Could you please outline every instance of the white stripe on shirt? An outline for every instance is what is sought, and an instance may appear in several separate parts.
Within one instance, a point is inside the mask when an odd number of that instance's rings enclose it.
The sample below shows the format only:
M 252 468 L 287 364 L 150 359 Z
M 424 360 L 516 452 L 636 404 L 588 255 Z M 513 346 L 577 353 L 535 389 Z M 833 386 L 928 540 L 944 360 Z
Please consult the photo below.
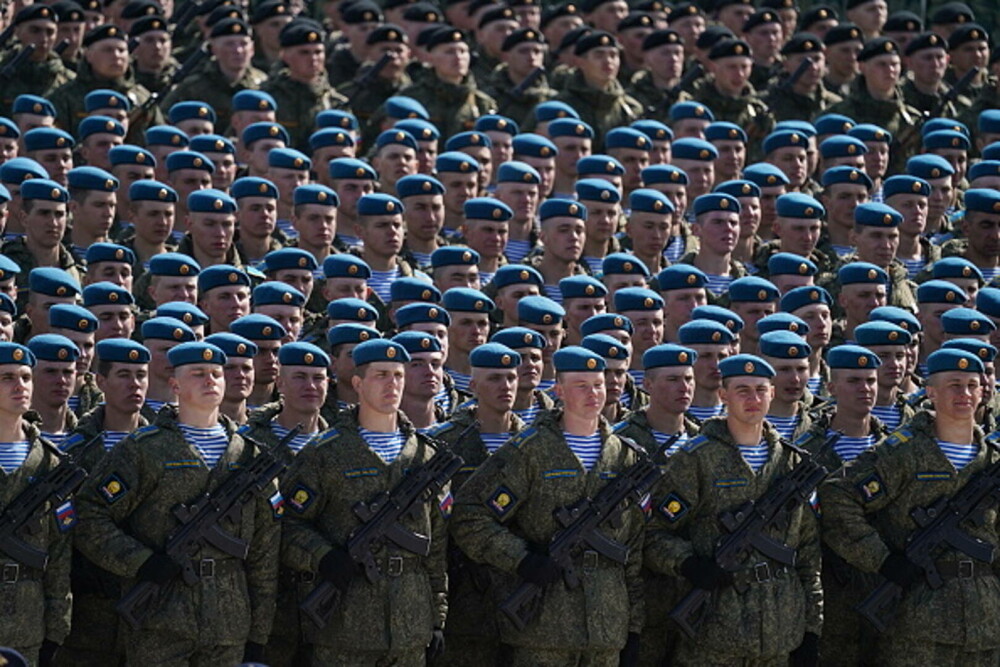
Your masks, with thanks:
M 215 466 L 227 449 L 229 442 L 225 428 L 220 423 L 208 428 L 195 427 L 182 423 L 177 423 L 186 441 L 196 449 L 210 468 Z
M 362 437 L 369 446 L 386 464 L 390 464 L 396 460 L 401 452 L 404 444 L 404 440 L 401 432 L 397 431 L 389 432 L 379 432 L 373 431 L 363 428 L 359 428 L 359 432 Z
M 590 471 L 600 458 L 602 443 L 600 433 L 596 433 L 589 436 L 577 436 L 564 432 L 564 436 L 570 449 L 578 459 L 585 470 Z
M 24 462 L 29 452 L 30 446 L 27 440 L 12 442 L 0 442 L 0 467 L 5 472 L 10 474 L 16 471 Z

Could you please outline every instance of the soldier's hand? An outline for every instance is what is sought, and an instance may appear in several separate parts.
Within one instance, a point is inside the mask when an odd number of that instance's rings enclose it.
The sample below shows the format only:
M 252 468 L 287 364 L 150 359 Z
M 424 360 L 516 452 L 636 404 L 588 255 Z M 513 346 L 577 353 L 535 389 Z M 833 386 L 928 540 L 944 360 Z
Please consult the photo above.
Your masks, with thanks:
M 619 662 L 619 667 L 636 667 L 639 663 L 640 635 L 636 633 L 628 633 L 627 640 L 623 649 L 620 653 Z
M 40 648 L 38 662 L 39 667 L 48 667 L 52 664 L 55 657 L 60 648 L 60 645 L 50 640 L 45 639 Z
M 334 584 L 341 592 L 345 592 L 357 571 L 357 565 L 344 549 L 336 546 L 321 559 L 319 566 L 319 575 Z
M 691 556 L 683 561 L 680 568 L 680 573 L 697 588 L 710 591 L 731 584 L 733 579 L 732 574 L 718 565 L 714 558 L 702 556 Z
M 562 568 L 548 555 L 529 552 L 527 556 L 517 565 L 517 574 L 526 581 L 542 587 L 558 582 L 562 576 Z
M 924 570 L 908 559 L 904 553 L 893 550 L 879 569 L 879 573 L 888 580 L 896 584 L 905 590 L 910 588 L 924 577 Z
M 790 663 L 791 667 L 816 667 L 819 663 L 819 637 L 814 633 L 806 632 L 800 645 L 790 654 Z
M 426 660 L 428 663 L 444 654 L 445 646 L 445 638 L 442 629 L 436 628 L 433 631 L 432 637 L 426 651 Z
M 242 661 L 245 663 L 260 663 L 264 661 L 265 646 L 255 642 L 246 642 Z
M 152 582 L 162 586 L 180 574 L 182 568 L 172 558 L 162 553 L 154 553 L 141 565 L 137 573 L 138 580 Z

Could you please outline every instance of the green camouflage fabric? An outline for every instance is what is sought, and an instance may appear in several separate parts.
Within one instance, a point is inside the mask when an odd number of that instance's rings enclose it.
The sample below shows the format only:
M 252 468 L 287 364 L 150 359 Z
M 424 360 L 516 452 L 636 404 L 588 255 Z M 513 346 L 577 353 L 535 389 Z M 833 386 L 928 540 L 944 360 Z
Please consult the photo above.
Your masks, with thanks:
M 383 106 L 388 98 L 399 94 L 401 90 L 412 85 L 414 81 L 404 72 L 399 78 L 392 80 L 377 76 L 362 88 L 352 80 L 347 81 L 338 87 L 338 92 L 350 100 L 350 108 L 358 119 L 362 133 L 362 146 L 374 146 L 385 117 Z
M 168 91 L 174 74 L 180 65 L 174 58 L 170 58 L 164 69 L 158 72 L 144 72 L 135 68 L 134 74 L 136 82 L 144 87 L 152 93 L 156 93 L 161 95 Z
M 930 117 L 957 118 L 959 108 L 965 109 L 972 105 L 972 101 L 966 98 L 958 103 L 948 102 L 941 106 L 945 94 L 950 90 L 951 86 L 942 82 L 935 94 L 928 94 L 918 90 L 911 78 L 906 77 L 900 87 L 906 104 L 920 111 L 922 115 Z M 940 111 L 936 115 L 932 112 L 937 111 L 941 107 Z
M 70 538 L 54 514 L 61 503 L 53 498 L 42 507 L 16 535 L 29 546 L 49 554 L 45 570 L 36 570 L 8 557 L 3 557 L 4 584 L 0 589 L 0 598 L 5 620 L 0 626 L 0 645 L 16 648 L 24 654 L 32 665 L 36 664 L 38 650 L 45 639 L 61 645 L 70 630 L 71 604 L 70 581 Z M 26 417 L 23 427 L 24 438 L 29 442 L 28 454 L 22 465 L 11 474 L 0 470 L 0 507 L 4 509 L 38 477 L 56 467 L 60 461 L 42 445 L 40 431 L 32 419 Z
M 327 70 L 329 83 L 334 87 L 338 87 L 353 80 L 357 75 L 362 64 L 354 55 L 349 44 L 345 42 L 337 45 L 331 49 L 327 61 Z
M 982 110 L 1000 108 L 1000 81 L 994 77 L 990 77 L 985 85 L 975 94 L 967 93 L 972 96 L 971 105 L 959 111 L 958 119 L 967 125 L 975 137 L 978 133 L 978 117 Z
M 21 312 L 27 302 L 28 284 L 28 277 L 31 270 L 38 267 L 35 257 L 26 245 L 25 236 L 14 238 L 4 243 L 0 249 L 1 253 L 19 265 L 22 269 L 15 277 L 15 283 L 18 288 L 18 307 Z M 82 272 L 71 254 L 61 243 L 58 247 L 58 261 L 56 267 L 67 271 L 78 283 L 82 283 Z
M 174 251 L 188 256 L 195 259 L 195 251 L 193 245 L 193 239 L 190 233 L 186 233 L 181 239 Z M 244 268 L 245 266 L 234 244 L 231 244 L 226 253 L 226 255 L 220 263 L 228 264 L 240 268 Z M 150 283 L 144 283 L 143 287 L 147 287 Z
M 95 375 L 91 372 L 84 373 L 84 381 L 80 389 L 77 393 L 79 400 L 76 410 L 74 412 L 78 417 L 82 417 L 96 408 L 104 402 L 104 395 L 97 385 Z
M 701 435 L 691 440 L 668 459 L 664 475 L 653 494 L 653 517 L 648 527 L 644 563 L 651 572 L 679 578 L 681 564 L 690 556 L 712 557 L 718 539 L 726 533 L 719 520 L 720 514 L 763 496 L 775 480 L 790 471 L 801 459 L 799 452 L 782 443 L 775 429 L 765 422 L 764 435 L 771 452 L 768 461 L 757 474 L 752 472 L 733 440 L 724 417 L 712 417 L 702 424 Z M 721 664 L 784 664 L 788 654 L 798 646 L 805 632 L 820 634 L 822 622 L 822 591 L 820 583 L 820 544 L 816 518 L 811 509 L 802 504 L 790 513 L 787 528 L 770 530 L 769 536 L 796 550 L 795 566 L 787 570 L 756 552 L 746 556 L 746 571 L 767 562 L 773 575 L 769 582 L 749 584 L 743 594 L 729 586 L 718 591 L 699 631 L 697 641 L 681 640 L 673 664 L 688 665 Z M 683 592 L 691 589 L 685 582 Z
M 493 98 L 504 115 L 512 119 L 520 125 L 526 122 L 537 105 L 557 97 L 557 92 L 550 87 L 544 74 L 532 85 L 518 95 L 513 94 L 516 86 L 511 80 L 507 64 L 500 64 L 493 70 L 484 74 L 480 79 L 484 92 Z
M 732 257 L 729 262 L 729 275 L 735 280 L 750 275 L 749 271 L 744 263 Z M 696 266 L 697 249 L 688 252 L 675 262 L 675 264 L 684 264 Z M 706 290 L 708 302 L 711 304 L 718 304 L 720 300 L 727 298 L 727 292 L 720 295 L 715 295 L 711 290 Z
M 161 103 L 162 108 L 168 109 L 174 104 L 181 101 L 194 100 L 205 102 L 213 108 L 218 116 L 215 125 L 216 134 L 223 134 L 229 128 L 232 111 L 232 97 L 238 92 L 248 89 L 259 89 L 267 78 L 266 73 L 251 66 L 235 81 L 231 81 L 223 74 L 216 60 L 213 58 L 196 72 L 182 80 L 166 96 Z
M 601 457 L 589 472 L 583 470 L 578 459 L 566 443 L 561 424 L 561 409 L 540 413 L 532 426 L 509 441 L 487 459 L 458 492 L 450 533 L 461 551 L 474 562 L 492 566 L 497 572 L 494 584 L 497 602 L 502 601 L 522 582 L 515 569 L 530 551 L 543 551 L 560 528 L 553 512 L 595 494 L 612 478 L 638 461 L 637 452 L 611 432 L 611 426 L 601 418 L 599 429 L 602 445 Z M 571 590 L 561 583 L 547 588 L 536 618 L 520 633 L 505 616 L 497 615 L 501 641 L 522 656 L 521 665 L 535 655 L 537 664 L 603 664 L 597 657 L 622 649 L 629 633 L 639 633 L 644 618 L 640 552 L 644 535 L 644 520 L 640 508 L 634 505 L 622 515 L 620 525 L 601 525 L 602 535 L 627 547 L 632 557 L 623 565 L 599 556 L 587 568 L 584 554 L 579 555 L 580 586 Z M 575 661 L 565 656 L 584 656 Z M 552 663 L 540 658 L 549 655 Z
M 645 117 L 667 122 L 669 118 L 669 110 L 672 105 L 678 102 L 689 100 L 691 96 L 688 92 L 681 90 L 675 92 L 659 88 L 654 85 L 652 76 L 648 70 L 640 70 L 634 74 L 626 87 L 626 92 L 642 105 Z
M 472 129 L 476 120 L 481 116 L 496 112 L 499 108 L 495 100 L 477 87 L 476 79 L 470 73 L 461 84 L 452 84 L 443 81 L 432 73 L 415 80 L 413 84 L 401 90 L 400 95 L 412 97 L 424 105 L 430 116 L 430 122 L 434 124 L 444 138 Z
M 709 107 L 712 111 L 716 120 L 732 122 L 744 128 L 748 136 L 747 151 L 748 149 L 747 163 L 760 160 L 763 156 L 761 145 L 763 140 L 774 128 L 775 119 L 752 85 L 748 84 L 740 97 L 733 97 L 720 93 L 710 75 L 696 82 L 692 95 L 693 99 Z
M 85 95 L 97 89 L 112 89 L 127 96 L 134 107 L 141 105 L 150 97 L 150 92 L 135 81 L 131 67 L 125 76 L 115 79 L 98 78 L 86 61 L 82 61 L 79 66 L 76 78 L 55 89 L 48 98 L 56 110 L 56 125 L 74 135 L 77 131 L 79 122 L 87 115 L 84 104 Z M 136 126 L 129 125 L 128 131 L 140 137 L 147 127 L 163 123 L 163 114 L 155 106 L 143 119 L 139 119 Z
M 342 412 L 340 419 L 311 445 L 300 451 L 281 484 L 290 510 L 285 515 L 282 564 L 300 573 L 317 573 L 321 559 L 336 545 L 343 549 L 351 532 L 361 524 L 352 507 L 396 486 L 408 470 L 429 460 L 436 451 L 426 438 L 419 436 L 402 413 L 397 416 L 406 442 L 398 458 L 388 465 L 369 446 L 359 433 L 358 408 Z M 384 576 L 372 584 L 361 575 L 352 581 L 327 626 L 313 638 L 316 648 L 313 664 L 333 664 L 321 658 L 330 652 L 374 651 L 384 658 L 395 653 L 423 650 L 430 640 L 433 628 L 443 628 L 447 611 L 446 552 L 447 542 L 444 509 L 447 487 L 440 498 L 434 498 L 416 506 L 416 512 L 402 521 L 403 528 L 431 537 L 430 556 L 415 555 L 386 541 L 375 547 L 374 556 L 382 572 L 387 573 L 390 559 L 402 559 L 400 576 Z
M 634 379 L 631 375 L 627 375 L 623 392 L 621 399 L 616 403 L 611 406 L 606 406 L 604 416 L 612 424 L 616 424 L 626 419 L 626 418 L 631 411 L 639 410 L 648 406 L 649 402 L 649 395 L 641 388 L 636 383 Z M 609 407 L 611 408 L 611 414 L 606 413 Z
M 48 98 L 57 89 L 75 78 L 74 72 L 68 69 L 57 54 L 50 53 L 47 60 L 35 63 L 29 59 L 18 66 L 9 78 L 5 79 L 2 93 L 0 93 L 0 114 L 10 117 L 14 100 L 21 94 L 32 94 Z M 18 50 L 11 50 L 0 61 L 0 69 L 6 66 L 17 54 Z
M 473 54 L 470 72 L 477 82 L 484 83 L 501 64 L 501 61 L 480 51 Z
M 615 127 L 628 125 L 643 117 L 645 109 L 640 102 L 626 93 L 624 87 L 616 80 L 609 83 L 605 89 L 600 90 L 588 85 L 581 72 L 575 70 L 555 99 L 563 102 L 577 110 L 581 119 L 593 128 L 595 135 L 592 148 L 594 153 L 604 152 L 604 134 Z
M 889 283 L 887 287 L 887 305 L 899 307 L 915 313 L 917 309 L 916 290 L 916 284 L 908 279 L 908 273 L 904 264 L 897 259 L 893 259 L 887 271 L 889 278 Z M 829 292 L 833 300 L 832 314 L 834 318 L 843 318 L 843 310 L 838 303 L 838 296 L 842 288 L 836 272 L 841 267 L 850 263 L 860 261 L 855 253 L 853 252 L 840 258 L 834 271 L 822 277 L 816 282 Z
M 792 88 L 785 85 L 788 79 L 788 74 L 773 81 L 762 95 L 762 99 L 776 122 L 780 122 L 788 120 L 811 120 L 823 114 L 829 108 L 842 100 L 841 96 L 826 89 L 822 84 L 818 85 L 816 90 L 811 95 L 803 95 L 795 92 Z
M 85 556 L 126 581 L 125 587 L 133 586 L 138 569 L 155 552 L 162 552 L 167 539 L 179 524 L 171 510 L 180 503 L 187 503 L 216 488 L 234 467 L 248 464 L 258 452 L 236 433 L 236 424 L 221 414 L 219 418 L 230 438 L 228 449 L 210 470 L 195 447 L 187 442 L 178 427 L 176 407 L 168 406 L 160 410 L 152 424 L 134 432 L 106 455 L 80 491 L 81 528 L 74 543 Z M 213 558 L 215 577 L 202 577 L 194 587 L 175 582 L 167 586 L 139 632 L 126 631 L 129 663 L 134 664 L 155 664 L 172 644 L 200 650 L 242 648 L 247 641 L 266 644 L 274 614 L 280 534 L 279 512 L 271 505 L 278 485 L 273 483 L 242 509 L 238 516 L 224 518 L 219 527 L 249 544 L 249 556 L 243 562 L 206 543 L 190 556 L 197 561 Z
M 987 69 L 987 74 L 985 78 L 964 88 L 961 95 L 955 100 L 955 107 L 960 114 L 971 106 L 972 102 L 993 82 L 995 85 L 996 79 Z M 949 66 L 945 73 L 943 80 L 946 85 L 953 88 L 958 84 L 960 77 L 958 77 L 953 67 Z
M 936 443 L 933 413 L 921 411 L 877 447 L 862 454 L 840 474 L 824 482 L 819 489 L 824 542 L 847 563 L 865 573 L 876 573 L 891 551 L 901 551 L 918 526 L 910 514 L 914 509 L 927 506 L 941 497 L 951 497 L 977 473 L 1000 459 L 1000 450 L 986 442 L 978 425 L 973 436 L 979 450 L 974 460 L 957 472 Z M 935 664 L 952 665 L 964 653 L 992 652 L 992 661 L 972 660 L 966 664 L 995 664 L 1000 643 L 1000 589 L 994 572 L 966 578 L 946 578 L 942 587 L 933 590 L 921 581 L 904 595 L 878 648 L 873 661 L 885 665 L 926 664 L 947 646 L 955 657 Z M 992 505 L 977 519 L 965 521 L 961 527 L 970 536 L 993 545 L 998 544 L 997 509 Z M 938 563 L 968 559 L 968 555 L 942 544 L 937 555 Z M 908 649 L 903 653 L 896 653 L 904 641 Z
M 290 76 L 287 68 L 283 68 L 270 76 L 259 89 L 272 95 L 277 103 L 277 122 L 283 125 L 288 132 L 291 140 L 290 146 L 307 153 L 311 153 L 308 141 L 310 135 L 315 129 L 315 118 L 320 111 L 330 109 L 346 109 L 348 99 L 332 88 L 324 75 L 318 82 L 308 84 L 293 80 Z

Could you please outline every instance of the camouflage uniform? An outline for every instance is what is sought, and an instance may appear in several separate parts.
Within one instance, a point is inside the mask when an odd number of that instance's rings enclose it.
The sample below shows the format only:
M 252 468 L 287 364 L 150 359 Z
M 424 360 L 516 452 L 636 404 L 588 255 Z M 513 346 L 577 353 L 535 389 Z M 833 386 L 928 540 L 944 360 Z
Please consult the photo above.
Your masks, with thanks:
M 818 85 L 816 90 L 811 95 L 804 95 L 797 93 L 790 87 L 784 85 L 788 77 L 784 76 L 769 86 L 762 97 L 773 118 L 777 122 L 789 120 L 811 120 L 821 115 L 829 108 L 842 100 L 841 96 L 826 89 L 822 84 Z
M 777 239 L 762 244 L 755 253 L 754 264 L 757 269 L 756 275 L 765 278 L 769 278 L 768 261 L 774 254 L 781 252 L 780 243 Z M 833 272 L 837 262 L 836 257 L 831 258 L 827 253 L 815 248 L 808 258 L 817 266 L 818 272 L 817 277 Z
M 479 82 L 485 82 L 501 64 L 499 60 L 480 52 L 476 52 L 473 56 L 470 70 L 473 77 Z
M 742 95 L 735 97 L 722 94 L 715 85 L 712 77 L 708 77 L 698 82 L 692 94 L 693 99 L 709 107 L 712 111 L 717 121 L 726 121 L 734 123 L 746 130 L 748 137 L 748 163 L 758 160 L 763 156 L 761 147 L 762 141 L 773 129 L 775 122 L 774 117 L 752 86 L 748 84 Z
M 84 375 L 84 382 L 80 389 L 76 394 L 79 398 L 78 406 L 74 412 L 77 417 L 82 417 L 97 407 L 104 402 L 104 395 L 97 385 L 94 374 L 87 371 Z
M 0 115 L 9 116 L 15 99 L 21 94 L 30 94 L 48 97 L 59 87 L 73 80 L 75 74 L 65 66 L 60 57 L 51 52 L 45 61 L 37 63 L 30 60 L 23 62 L 4 82 L 3 91 L 0 95 Z M 17 50 L 11 50 L 0 62 L 0 69 L 6 66 L 17 54 Z M 77 131 L 74 126 L 72 132 Z
M 447 611 L 446 588 L 446 521 L 437 498 L 416 506 L 417 512 L 402 521 L 403 528 L 431 537 L 430 556 L 419 556 L 386 541 L 375 548 L 374 556 L 384 576 L 372 584 L 360 576 L 351 582 L 328 625 L 314 636 L 314 665 L 355 665 L 390 664 L 405 667 L 424 664 L 425 650 L 435 628 L 443 628 Z M 399 412 L 398 420 L 406 442 L 398 458 L 387 465 L 360 436 L 357 407 L 343 413 L 338 422 L 311 445 L 300 452 L 281 485 L 291 509 L 285 517 L 282 563 L 303 575 L 317 573 L 320 562 L 335 545 L 344 548 L 350 532 L 362 524 L 352 509 L 358 501 L 366 501 L 393 488 L 409 469 L 428 461 L 435 450 Z
M 462 552 L 473 561 L 496 568 L 495 590 L 501 602 L 522 582 L 515 570 L 530 551 L 544 549 L 561 526 L 555 520 L 554 511 L 594 495 L 611 477 L 636 463 L 637 453 L 611 432 L 609 423 L 600 420 L 601 456 L 590 472 L 584 472 L 577 457 L 567 446 L 560 421 L 561 411 L 557 409 L 541 413 L 532 426 L 512 439 L 482 464 L 458 492 L 451 533 Z M 498 620 L 501 642 L 512 647 L 509 663 L 515 667 L 542 664 L 616 666 L 628 634 L 640 632 L 644 618 L 641 561 L 644 521 L 638 506 L 624 512 L 620 525 L 602 525 L 601 533 L 627 547 L 632 555 L 624 566 L 591 552 L 579 555 L 580 586 L 571 590 L 561 582 L 547 588 L 536 619 L 520 632 L 504 616 Z
M 412 97 L 423 104 L 430 116 L 430 122 L 434 124 L 444 138 L 472 129 L 476 120 L 481 116 L 496 112 L 499 108 L 496 101 L 477 87 L 475 79 L 470 73 L 461 84 L 446 83 L 432 73 L 400 91 L 400 95 Z
M 129 578 L 125 588 L 132 584 L 137 571 L 154 552 L 162 552 L 167 538 L 180 525 L 170 510 L 180 503 L 187 503 L 220 485 L 233 467 L 248 464 L 257 453 L 235 431 L 235 424 L 225 416 L 219 415 L 229 437 L 229 446 L 215 466 L 209 470 L 195 447 L 187 442 L 178 427 L 176 407 L 168 406 L 161 409 L 152 425 L 135 431 L 104 457 L 80 493 L 81 529 L 75 543 L 83 554 L 119 577 Z M 192 664 L 233 664 L 241 659 L 246 642 L 266 644 L 274 612 L 280 535 L 277 512 L 272 506 L 276 485 L 272 485 L 246 505 L 236 518 L 224 518 L 219 527 L 250 544 L 249 556 L 243 562 L 205 543 L 192 557 L 202 571 L 210 567 L 215 576 L 204 576 L 193 586 L 170 582 L 139 632 L 125 631 L 129 664 L 166 664 L 192 654 Z
M 630 412 L 648 407 L 649 401 L 649 395 L 637 385 L 633 377 L 629 374 L 626 379 L 622 397 L 618 402 L 613 405 L 613 415 L 609 418 L 606 413 L 605 416 L 611 424 L 616 424 L 626 419 Z
M 308 138 L 315 129 L 314 119 L 319 112 L 328 109 L 346 109 L 347 99 L 331 87 L 324 75 L 318 82 L 304 83 L 291 79 L 287 68 L 282 68 L 267 79 L 260 88 L 274 97 L 277 103 L 277 122 L 283 125 L 289 133 L 292 147 L 310 153 Z
M 186 255 L 193 259 L 196 257 L 193 245 L 193 239 L 190 233 L 186 233 L 181 239 L 177 247 L 174 252 Z M 220 264 L 228 264 L 241 269 L 245 267 L 239 254 L 234 244 L 232 244 Z M 145 282 L 144 287 L 150 284 Z
M 250 66 L 238 80 L 232 82 L 224 75 L 214 57 L 196 72 L 181 81 L 169 92 L 161 103 L 164 108 L 169 108 L 178 101 L 197 100 L 209 104 L 215 111 L 217 115 L 215 126 L 216 134 L 222 134 L 229 128 L 232 111 L 232 97 L 238 92 L 248 89 L 259 89 L 267 78 L 267 73 Z
M 509 76 L 507 64 L 501 64 L 481 79 L 484 92 L 492 97 L 498 103 L 498 107 L 503 114 L 521 124 L 530 116 L 535 106 L 556 97 L 557 92 L 550 87 L 544 74 L 535 83 L 516 96 L 513 94 L 516 87 Z
M 800 506 L 791 511 L 786 529 L 769 531 L 769 536 L 797 550 L 793 569 L 770 560 L 755 552 L 746 556 L 746 568 L 735 573 L 736 585 L 722 588 L 713 596 L 712 609 L 706 614 L 696 641 L 681 640 L 673 664 L 680 665 L 785 665 L 788 654 L 798 646 L 806 632 L 820 634 L 822 619 L 822 592 L 820 582 L 820 545 L 815 516 L 809 507 Z M 666 462 L 665 475 L 653 496 L 653 518 L 649 526 L 644 562 L 647 568 L 663 575 L 679 577 L 681 564 L 690 556 L 712 557 L 718 538 L 725 534 L 718 515 L 764 495 L 774 480 L 790 471 L 799 461 L 802 454 L 782 443 L 773 427 L 765 423 L 763 432 L 771 451 L 767 462 L 758 473 L 753 473 L 733 441 L 725 417 L 714 417 L 703 422 L 700 435 L 687 443 Z M 757 574 L 766 563 L 770 576 L 761 584 Z M 684 582 L 684 593 L 691 588 Z
M 348 81 L 339 86 L 338 92 L 350 100 L 350 108 L 358 119 L 362 132 L 362 146 L 374 146 L 382 124 L 385 118 L 383 105 L 388 98 L 399 94 L 401 90 L 412 85 L 414 81 L 404 72 L 396 80 L 389 80 L 381 76 L 377 76 L 362 88 L 353 81 Z
M 646 70 L 639 70 L 632 77 L 626 88 L 626 92 L 642 105 L 646 117 L 666 122 L 669 117 L 668 111 L 673 104 L 690 99 L 690 94 L 682 90 L 674 93 L 670 90 L 665 90 L 654 85 L 652 75 Z
M 938 109 L 943 97 L 949 91 L 950 86 L 942 82 L 935 94 L 927 94 L 917 89 L 912 79 L 906 77 L 901 86 L 904 102 L 929 117 L 931 113 Z M 959 105 L 949 101 L 937 115 L 938 117 L 957 118 Z M 962 107 L 966 108 L 971 105 L 971 101 L 966 99 Z
M 937 444 L 932 412 L 922 411 L 873 450 L 866 451 L 840 474 L 820 486 L 824 542 L 849 564 L 868 574 L 877 572 L 891 551 L 902 551 L 908 538 L 919 527 L 910 514 L 915 508 L 924 507 L 942 497 L 952 496 L 981 470 L 1000 460 L 1000 452 L 985 441 L 983 433 L 977 426 L 973 437 L 979 451 L 971 463 L 957 473 Z M 879 665 L 922 664 L 949 665 L 996 664 L 1000 647 L 1000 590 L 993 567 L 974 560 L 968 577 L 945 576 L 943 586 L 933 590 L 922 580 L 906 593 L 898 605 L 895 617 L 882 637 L 873 658 Z M 978 519 L 966 520 L 961 527 L 966 533 L 995 547 L 999 542 L 996 506 L 990 506 Z M 939 566 L 949 562 L 953 568 L 969 556 L 943 544 L 936 555 Z
M 337 45 L 330 49 L 330 54 L 327 60 L 327 67 L 328 79 L 331 86 L 337 87 L 353 80 L 357 75 L 362 63 L 357 60 L 349 44 L 345 42 Z
M 4 243 L 0 251 L 4 255 L 16 263 L 21 267 L 21 272 L 15 275 L 15 282 L 18 288 L 18 308 L 22 311 L 27 300 L 28 284 L 28 277 L 31 270 L 38 267 L 35 257 L 26 244 L 25 237 L 16 237 Z M 82 271 L 76 263 L 71 252 L 64 247 L 61 243 L 58 247 L 58 261 L 56 267 L 64 270 L 80 283 L 82 282 Z
M 622 86 L 617 80 L 613 81 L 603 90 L 596 89 L 586 82 L 581 72 L 577 71 L 571 77 L 556 98 L 577 110 L 582 120 L 590 125 L 594 130 L 593 149 L 595 153 L 604 151 L 604 134 L 615 127 L 628 125 L 643 117 L 645 109 L 639 101 L 627 94 Z
M 136 69 L 134 73 L 136 83 L 140 84 L 152 93 L 156 93 L 161 95 L 169 91 L 170 85 L 173 78 L 174 74 L 180 65 L 174 58 L 170 58 L 165 68 L 158 72 L 144 72 Z
M 87 116 L 84 104 L 84 99 L 88 93 L 98 89 L 112 89 L 127 96 L 134 107 L 142 105 L 150 96 L 150 92 L 134 80 L 131 68 L 123 77 L 116 79 L 99 78 L 92 70 L 87 62 L 83 60 L 79 67 L 76 78 L 61 86 L 47 96 L 56 110 L 56 125 L 72 134 L 76 133 L 80 120 Z M 144 123 L 141 118 L 135 127 L 130 125 L 129 130 L 133 133 L 142 133 L 146 127 L 161 124 L 163 120 L 163 114 L 155 107 L 147 113 Z
M 14 648 L 21 652 L 33 666 L 37 664 L 38 652 L 44 640 L 62 644 L 70 629 L 71 598 L 70 589 L 70 540 L 63 527 L 56 519 L 55 510 L 61 503 L 53 498 L 42 507 L 16 535 L 31 547 L 47 553 L 48 560 L 44 570 L 37 570 L 4 555 L 2 565 L 4 584 L 0 589 L 4 621 L 0 626 L 0 645 Z M 0 472 L 0 505 L 4 508 L 37 478 L 57 466 L 60 461 L 42 446 L 37 425 L 26 420 L 23 427 L 24 437 L 29 443 L 29 451 L 23 464 L 13 473 Z
M 917 306 L 915 284 L 909 280 L 906 268 L 899 260 L 893 259 L 887 271 L 890 280 L 887 289 L 887 305 L 903 308 L 912 312 L 916 312 Z M 842 317 L 842 310 L 837 301 L 842 286 L 835 273 L 831 273 L 816 282 L 828 290 L 833 300 L 834 305 L 832 309 L 834 318 Z M 854 252 L 839 259 L 838 268 L 852 262 L 860 261 Z
M 729 263 L 729 274 L 733 280 L 741 278 L 750 275 L 744 263 L 732 257 Z M 676 264 L 684 264 L 696 266 L 697 251 L 692 251 L 687 253 L 677 260 Z M 709 303 L 716 304 L 721 300 L 728 297 L 728 292 L 718 295 L 713 294 L 711 291 L 707 291 Z

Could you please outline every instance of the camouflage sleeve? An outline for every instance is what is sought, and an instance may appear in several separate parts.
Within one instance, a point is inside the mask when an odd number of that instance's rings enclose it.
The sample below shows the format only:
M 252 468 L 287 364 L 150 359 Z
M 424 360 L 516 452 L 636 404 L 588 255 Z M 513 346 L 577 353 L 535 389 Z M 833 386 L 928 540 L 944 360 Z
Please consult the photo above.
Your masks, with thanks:
M 458 492 L 451 524 L 451 536 L 462 551 L 474 562 L 489 564 L 504 572 L 513 573 L 528 552 L 528 544 L 508 528 L 508 523 L 517 513 L 521 502 L 530 496 L 530 458 L 512 443 L 507 443 L 483 463 Z
M 319 532 L 316 525 L 328 501 L 324 493 L 325 471 L 321 461 L 324 445 L 319 444 L 301 449 L 281 483 L 282 495 L 288 499 L 288 510 L 283 517 L 282 528 L 281 561 L 285 566 L 298 571 L 317 572 L 322 558 L 333 549 L 330 540 Z M 298 499 L 297 496 L 302 494 L 309 494 Z
M 806 608 L 805 631 L 821 635 L 823 614 L 823 594 L 821 578 L 821 552 L 818 521 L 812 509 L 808 505 L 801 508 L 802 521 L 796 546 L 795 567 L 806 597 L 805 602 Z
M 625 565 L 625 575 L 629 601 L 629 633 L 641 633 L 645 621 L 644 586 L 644 580 L 641 573 L 643 565 L 643 546 L 645 535 L 645 516 L 639 507 L 633 506 L 628 511 L 627 515 L 629 523 L 633 528 L 626 544 L 629 555 Z
M 144 469 L 141 449 L 154 443 L 144 440 L 141 444 L 133 435 L 124 440 L 108 454 L 83 486 L 78 496 L 80 523 L 76 528 L 75 544 L 85 556 L 105 569 L 121 577 L 133 577 L 143 563 L 153 554 L 153 550 L 123 530 L 130 516 L 143 501 L 149 488 L 155 484 L 154 473 Z
M 70 630 L 72 598 L 70 590 L 71 546 L 70 534 L 61 532 L 56 525 L 55 517 L 53 515 L 51 531 L 53 538 L 49 543 L 48 554 L 48 562 L 44 572 L 45 622 L 45 638 L 58 644 L 62 644 Z
M 679 568 L 683 561 L 695 553 L 686 529 L 689 523 L 697 517 L 699 497 L 697 456 L 682 449 L 670 457 L 664 469 L 664 475 L 653 490 L 651 498 L 651 519 L 648 524 L 644 545 L 644 563 L 651 571 L 671 576 L 680 576 Z
M 436 500 L 439 505 L 430 508 L 431 524 L 431 552 L 425 562 L 427 569 L 432 592 L 436 617 L 435 628 L 444 628 L 448 610 L 448 601 L 447 597 L 448 589 L 447 564 L 448 533 L 446 519 L 453 502 L 450 487 L 446 486 Z
M 254 501 L 254 532 L 246 562 L 246 570 L 248 594 L 251 611 L 251 622 L 248 641 L 266 644 L 270 635 L 276 604 L 278 563 L 281 538 L 279 511 L 275 509 L 276 503 L 281 503 L 276 481 L 272 482 Z

